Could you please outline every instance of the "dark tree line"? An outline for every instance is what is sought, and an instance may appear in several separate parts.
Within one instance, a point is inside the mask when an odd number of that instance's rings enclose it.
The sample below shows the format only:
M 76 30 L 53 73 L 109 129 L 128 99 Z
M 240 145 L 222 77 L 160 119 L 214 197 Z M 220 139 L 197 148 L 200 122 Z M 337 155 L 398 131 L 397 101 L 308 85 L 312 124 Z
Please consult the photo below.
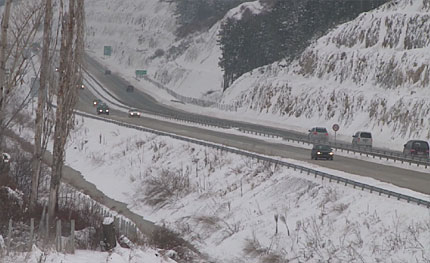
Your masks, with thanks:
M 267 11 L 256 15 L 251 13 L 245 14 L 241 20 L 229 19 L 222 25 L 219 35 L 219 43 L 222 53 L 219 64 L 224 72 L 224 91 L 228 88 L 237 78 L 255 68 L 283 59 L 291 60 L 297 56 L 310 44 L 312 40 L 323 35 L 329 29 L 336 25 L 353 19 L 361 13 L 376 8 L 388 0 L 264 0 L 266 4 L 270 6 Z
M 235 7 L 247 0 L 173 0 L 176 4 L 176 9 L 175 14 L 177 18 L 179 25 L 178 31 L 176 33 L 178 37 L 183 37 L 191 33 L 198 31 L 204 30 L 210 27 L 218 21 L 223 18 L 227 11 L 234 7 Z

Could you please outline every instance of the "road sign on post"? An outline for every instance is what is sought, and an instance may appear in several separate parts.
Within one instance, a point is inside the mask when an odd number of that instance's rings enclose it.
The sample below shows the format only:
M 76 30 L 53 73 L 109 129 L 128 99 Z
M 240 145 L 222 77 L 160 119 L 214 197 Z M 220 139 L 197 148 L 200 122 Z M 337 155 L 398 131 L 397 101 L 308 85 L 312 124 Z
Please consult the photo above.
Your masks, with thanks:
M 107 56 L 111 56 L 112 51 L 112 47 L 110 46 L 104 46 L 104 55 Z
M 136 77 L 137 78 L 143 78 L 145 74 L 146 75 L 147 74 L 147 70 L 137 70 L 135 71 Z
M 338 124 L 333 124 L 332 129 L 334 130 L 335 134 L 335 144 L 336 142 L 336 134 L 339 129 L 340 128 Z

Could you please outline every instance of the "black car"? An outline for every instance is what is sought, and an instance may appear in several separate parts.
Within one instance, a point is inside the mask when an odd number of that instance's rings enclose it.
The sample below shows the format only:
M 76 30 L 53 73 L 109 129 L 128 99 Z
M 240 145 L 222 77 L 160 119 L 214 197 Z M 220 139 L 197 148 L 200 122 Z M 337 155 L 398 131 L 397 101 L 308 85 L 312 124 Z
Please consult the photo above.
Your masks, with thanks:
M 133 92 L 134 90 L 134 86 L 130 85 L 128 85 L 126 89 L 127 92 Z
M 414 157 L 428 158 L 429 156 L 429 145 L 427 141 L 419 140 L 409 140 L 404 146 L 403 153 L 404 155 Z
M 111 75 L 111 71 L 109 70 L 105 70 L 105 75 Z
M 104 114 L 109 115 L 109 108 L 106 104 L 102 103 L 101 103 L 97 106 L 97 110 L 96 111 L 98 115 L 100 114 Z
M 331 147 L 326 145 L 314 145 L 311 151 L 311 159 L 315 159 L 315 160 L 323 158 L 329 160 L 333 160 L 334 154 L 334 153 Z

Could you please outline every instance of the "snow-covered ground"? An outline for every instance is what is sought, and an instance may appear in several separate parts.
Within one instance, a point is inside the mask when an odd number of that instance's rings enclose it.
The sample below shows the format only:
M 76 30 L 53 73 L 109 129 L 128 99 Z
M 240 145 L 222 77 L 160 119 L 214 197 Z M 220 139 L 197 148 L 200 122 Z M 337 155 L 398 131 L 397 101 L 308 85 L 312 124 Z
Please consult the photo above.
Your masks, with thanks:
M 423 262 L 430 259 L 430 210 L 425 208 L 339 185 L 280 167 L 257 162 L 235 154 L 220 152 L 197 145 L 79 117 L 80 126 L 73 134 L 68 148 L 66 160 L 67 164 L 82 172 L 83 176 L 110 197 L 129 204 L 129 208 L 146 218 L 158 224 L 165 224 L 183 235 L 216 262 L 256 262 L 266 256 L 280 255 L 285 258 L 297 258 L 311 262 L 324 262 L 331 258 L 338 262 L 346 262 L 361 258 L 366 262 L 416 262 Z M 317 169 L 429 200 L 428 196 L 372 180 L 311 165 L 312 169 Z M 250 251 L 245 249 L 258 243 L 263 250 Z M 276 234 L 275 216 L 278 216 L 278 234 Z M 257 256 L 251 256 L 258 251 L 262 252 Z
M 160 255 L 157 251 L 149 248 L 139 249 L 128 249 L 117 247 L 111 252 L 101 252 L 81 250 L 76 250 L 75 254 L 69 254 L 57 253 L 53 251 L 43 252 L 34 246 L 32 252 L 28 253 L 17 253 L 13 252 L 6 256 L 0 258 L 1 262 L 6 263 L 40 263 L 45 262 L 60 263 L 99 263 L 103 262 L 108 263 L 143 263 L 141 262 L 150 263 L 174 263 L 175 261 Z
M 158 224 L 165 224 L 180 233 L 216 262 L 276 262 L 279 258 L 295 262 L 430 262 L 430 210 L 425 208 L 328 182 L 292 170 L 263 163 L 230 153 L 222 153 L 196 145 L 96 121 L 77 117 L 78 126 L 71 136 L 66 155 L 66 163 L 82 172 L 83 176 L 110 197 L 129 204 L 129 208 Z M 392 131 L 379 123 L 369 124 L 368 112 L 354 112 L 353 118 L 335 111 L 337 118 L 327 118 L 328 108 L 323 115 L 316 114 L 284 116 L 266 104 L 292 95 L 302 99 L 303 107 L 316 101 L 297 93 L 297 87 L 309 94 L 329 100 L 334 88 L 340 88 L 333 99 L 344 106 L 349 89 L 343 89 L 331 74 L 323 81 L 315 76 L 284 75 L 288 71 L 264 69 L 242 76 L 224 96 L 224 102 L 242 105 L 236 113 L 173 103 L 167 94 L 146 82 L 133 80 L 134 70 L 143 67 L 149 71 L 149 76 L 188 96 L 220 90 L 222 74 L 216 64 L 220 52 L 214 43 L 218 24 L 198 38 L 184 41 L 194 41 L 189 50 L 172 62 L 158 57 L 151 58 L 159 48 L 166 49 L 177 43 L 173 34 L 175 28 L 171 3 L 157 0 L 138 1 L 93 0 L 87 2 L 88 48 L 93 55 L 139 88 L 152 94 L 163 102 L 192 111 L 227 118 L 256 122 L 305 132 L 311 126 L 325 126 L 329 129 L 335 121 L 342 124 L 338 137 L 348 140 L 356 129 L 369 129 L 375 134 L 374 145 L 400 150 L 404 140 L 412 136 L 425 137 L 424 133 L 398 133 L 394 137 Z M 47 262 L 119 262 L 128 262 L 129 258 L 136 258 L 136 262 L 164 262 L 148 251 L 148 261 L 141 250 L 136 257 L 131 256 L 132 251 L 118 249 L 111 255 L 94 252 L 79 251 L 76 256 L 49 254 Z M 429 200 L 429 196 L 357 176 L 302 163 L 313 168 Z M 361 92 L 366 99 L 385 95 L 395 101 L 394 97 L 409 94 L 420 98 L 422 90 L 416 88 L 414 94 L 402 90 L 393 92 L 364 85 Z M 266 83 L 275 88 L 276 96 L 253 101 L 246 97 L 256 91 L 267 89 Z M 103 45 L 113 45 L 113 57 L 103 57 Z M 246 105 L 256 105 L 258 112 L 249 109 Z M 31 257 L 37 262 L 39 256 L 36 251 Z M 414 9 L 408 15 L 422 14 Z M 344 86 L 357 83 L 345 81 Z M 323 45 L 324 38 L 317 45 Z

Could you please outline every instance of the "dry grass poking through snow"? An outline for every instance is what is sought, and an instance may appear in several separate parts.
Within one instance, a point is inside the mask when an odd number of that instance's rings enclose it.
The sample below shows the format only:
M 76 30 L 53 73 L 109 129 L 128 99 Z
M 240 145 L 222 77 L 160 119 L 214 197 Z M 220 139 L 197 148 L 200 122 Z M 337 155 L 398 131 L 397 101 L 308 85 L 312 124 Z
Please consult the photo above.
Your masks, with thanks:
M 251 263 L 284 262 L 430 262 L 430 213 L 427 209 L 325 181 L 265 162 L 260 162 L 240 156 L 141 132 L 125 130 L 114 136 L 83 147 L 82 152 L 87 156 L 97 153 L 105 160 L 115 160 L 115 164 L 105 161 L 103 178 L 121 178 L 122 183 L 129 181 L 127 188 L 117 189 L 128 193 L 124 196 L 133 208 L 146 217 L 173 230 L 219 262 Z M 90 160 L 88 165 L 98 166 Z

